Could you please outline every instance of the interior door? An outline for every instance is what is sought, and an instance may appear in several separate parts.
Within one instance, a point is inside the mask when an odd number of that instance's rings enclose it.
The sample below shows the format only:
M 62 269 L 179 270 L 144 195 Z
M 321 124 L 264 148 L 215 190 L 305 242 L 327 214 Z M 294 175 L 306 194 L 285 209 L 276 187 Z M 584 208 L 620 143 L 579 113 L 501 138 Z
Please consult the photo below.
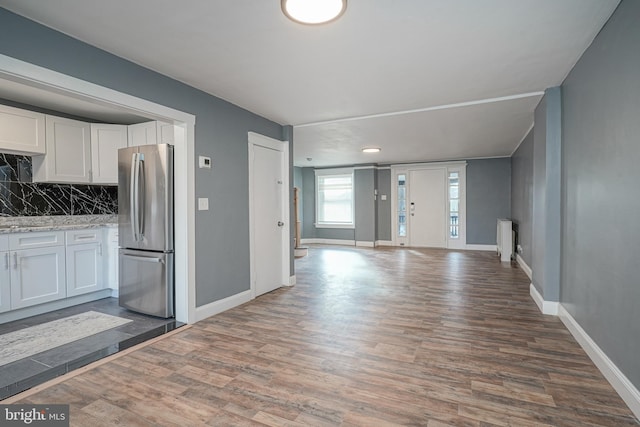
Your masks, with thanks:
M 409 171 L 409 245 L 417 247 L 435 247 L 442 248 L 446 247 L 446 211 L 446 169 L 422 169 Z
M 271 148 L 259 145 L 254 145 L 253 152 L 252 170 L 253 198 L 252 203 L 253 215 L 253 255 L 255 291 L 256 296 L 269 292 L 285 284 L 282 273 L 283 259 L 283 249 L 284 217 L 283 189 L 284 183 L 284 152 Z

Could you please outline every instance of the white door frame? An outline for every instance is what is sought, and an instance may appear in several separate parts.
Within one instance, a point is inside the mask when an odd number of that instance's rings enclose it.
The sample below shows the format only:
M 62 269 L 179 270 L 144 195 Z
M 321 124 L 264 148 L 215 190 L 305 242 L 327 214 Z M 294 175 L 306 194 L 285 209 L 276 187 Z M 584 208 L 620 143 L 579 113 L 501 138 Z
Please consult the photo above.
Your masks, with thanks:
M 289 279 L 290 273 L 290 216 L 289 207 L 290 203 L 289 174 L 289 141 L 281 141 L 253 132 L 248 132 L 249 192 L 250 263 L 250 283 L 251 297 L 256 298 L 255 255 L 254 251 L 255 247 L 254 212 L 255 208 L 254 203 L 253 170 L 252 165 L 255 153 L 254 146 L 260 146 L 279 151 L 283 153 L 284 159 L 282 168 L 283 184 L 281 187 L 282 191 L 283 230 L 282 239 L 282 254 L 281 281 L 281 286 L 287 286 L 291 283 Z
M 194 160 L 195 116 L 175 109 L 98 85 L 4 55 L 0 54 L 0 78 L 57 93 L 80 100 L 108 106 L 129 113 L 174 124 L 177 128 L 174 154 L 175 180 L 174 185 L 176 190 L 174 198 L 175 206 L 175 298 L 176 320 L 185 323 L 193 323 L 197 321 L 195 301 L 195 171 Z
M 406 174 L 407 208 L 407 215 L 409 215 L 409 200 L 411 189 L 411 183 L 409 180 L 409 172 L 413 170 L 434 169 L 446 169 L 445 183 L 446 205 L 445 223 L 443 227 L 449 228 L 449 200 L 448 177 L 450 172 L 458 172 L 460 181 L 459 194 L 459 235 L 458 239 L 450 239 L 448 230 L 447 235 L 446 247 L 450 249 L 466 249 L 466 161 L 456 161 L 454 162 L 442 162 L 426 163 L 391 165 L 391 188 L 392 242 L 394 246 L 406 246 L 409 244 L 410 222 L 407 216 L 407 238 L 402 238 L 397 236 L 398 227 L 397 206 L 397 174 Z

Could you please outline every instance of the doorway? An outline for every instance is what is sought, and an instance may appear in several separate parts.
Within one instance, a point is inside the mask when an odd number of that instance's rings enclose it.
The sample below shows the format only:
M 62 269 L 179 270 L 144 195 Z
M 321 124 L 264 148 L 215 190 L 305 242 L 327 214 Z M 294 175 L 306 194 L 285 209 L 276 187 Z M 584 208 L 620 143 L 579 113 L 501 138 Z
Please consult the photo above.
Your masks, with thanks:
M 288 160 L 288 142 L 280 141 L 250 132 L 249 137 L 249 176 L 251 260 L 251 286 L 253 298 L 288 284 L 289 270 L 289 203 Z

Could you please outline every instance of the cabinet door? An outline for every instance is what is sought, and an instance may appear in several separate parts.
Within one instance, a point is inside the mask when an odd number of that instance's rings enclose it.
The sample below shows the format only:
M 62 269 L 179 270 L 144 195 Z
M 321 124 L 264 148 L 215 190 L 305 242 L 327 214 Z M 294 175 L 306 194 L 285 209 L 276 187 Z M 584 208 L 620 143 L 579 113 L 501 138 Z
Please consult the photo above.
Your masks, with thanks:
M 103 269 L 102 246 L 101 242 L 88 244 L 68 246 L 66 249 L 66 285 L 67 297 L 79 295 L 103 289 Z
M 11 107 L 0 105 L 0 152 L 4 152 L 18 154 L 45 154 L 45 115 L 43 114 Z
M 9 251 L 1 252 L 0 253 L 0 313 L 7 311 L 11 308 L 10 299 L 10 262 Z
M 99 124 L 91 124 L 91 131 L 92 183 L 117 184 L 118 176 L 118 149 L 127 147 L 127 126 L 123 125 Z
M 162 122 L 157 122 L 157 137 L 158 143 L 165 143 L 173 145 L 175 144 L 175 138 L 174 125 Z
M 17 251 L 10 252 L 11 275 L 11 308 L 16 309 L 64 298 L 66 294 L 65 283 L 65 246 L 57 246 Z
M 109 288 L 117 292 L 111 294 L 117 297 L 118 283 L 118 241 L 118 228 L 114 227 L 110 227 L 107 231 L 106 248 L 107 262 L 105 263 L 107 270 L 107 275 L 106 273 L 107 281 L 105 287 Z
M 157 125 L 155 121 L 141 123 L 128 126 L 128 146 L 130 147 L 144 145 L 148 145 L 157 144 Z
M 33 161 L 33 182 L 86 183 L 91 183 L 91 161 L 90 124 L 84 122 L 51 116 L 46 116 L 46 140 L 47 154 L 43 156 L 34 156 Z

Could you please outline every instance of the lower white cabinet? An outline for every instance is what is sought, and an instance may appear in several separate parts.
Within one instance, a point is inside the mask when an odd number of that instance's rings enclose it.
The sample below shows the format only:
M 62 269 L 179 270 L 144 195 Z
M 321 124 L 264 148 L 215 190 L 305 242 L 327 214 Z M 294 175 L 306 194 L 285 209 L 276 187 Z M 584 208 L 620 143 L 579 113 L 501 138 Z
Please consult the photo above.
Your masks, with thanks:
M 119 258 L 118 243 L 119 245 L 118 239 L 119 233 L 117 227 L 110 227 L 106 229 L 106 255 L 107 259 L 106 261 L 107 275 L 106 273 L 107 281 L 105 287 L 115 291 L 111 294 L 114 296 L 118 296 L 119 283 L 118 266 Z
M 66 236 L 66 291 L 67 297 L 75 296 L 104 289 L 103 267 L 104 263 L 103 257 L 102 238 L 102 229 L 89 229 L 87 230 L 79 230 L 67 231 Z
M 0 313 L 7 311 L 11 308 L 10 303 L 10 258 L 8 248 L 8 236 L 0 236 L 0 308 Z
M 65 280 L 65 246 L 54 246 L 38 248 L 10 251 L 11 271 L 10 275 L 11 309 L 17 309 L 60 299 L 66 297 Z

